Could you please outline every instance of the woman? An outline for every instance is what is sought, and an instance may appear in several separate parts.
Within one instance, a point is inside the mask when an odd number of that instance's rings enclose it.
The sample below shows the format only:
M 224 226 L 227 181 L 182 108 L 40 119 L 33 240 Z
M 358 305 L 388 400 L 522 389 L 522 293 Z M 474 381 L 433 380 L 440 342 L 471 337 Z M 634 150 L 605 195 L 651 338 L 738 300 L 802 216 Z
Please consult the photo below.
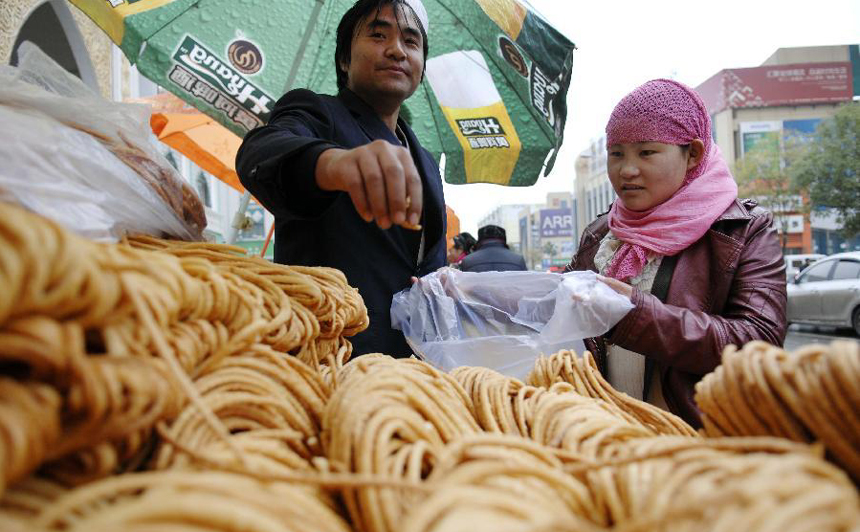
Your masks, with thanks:
M 723 347 L 761 340 L 782 346 L 786 331 L 786 290 L 782 253 L 770 213 L 758 207 L 754 201 L 737 199 L 737 186 L 711 135 L 711 119 L 702 101 L 692 89 L 671 80 L 654 80 L 634 90 L 615 107 L 607 126 L 607 174 L 618 197 L 608 214 L 602 215 L 585 230 L 568 270 L 593 270 L 602 275 L 601 280 L 631 301 L 636 307 L 604 337 L 587 341 L 607 379 L 619 390 L 673 412 L 698 428 L 702 424 L 693 398 L 695 384 L 720 364 Z
M 458 268 L 461 261 L 474 250 L 477 241 L 469 232 L 462 232 L 452 238 L 453 242 L 452 246 L 448 251 L 448 262 L 450 267 Z

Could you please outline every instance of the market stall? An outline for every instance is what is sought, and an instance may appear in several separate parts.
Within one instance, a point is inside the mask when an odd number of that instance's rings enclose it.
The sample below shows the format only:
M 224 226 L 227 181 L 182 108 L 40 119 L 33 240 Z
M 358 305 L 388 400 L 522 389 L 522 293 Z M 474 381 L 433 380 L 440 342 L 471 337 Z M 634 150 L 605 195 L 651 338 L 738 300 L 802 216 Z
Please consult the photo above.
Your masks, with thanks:
M 612 389 L 589 352 L 532 350 L 522 379 L 481 365 L 445 365 L 415 358 L 395 360 L 383 353 L 353 357 L 350 339 L 369 325 L 362 295 L 335 269 L 274 264 L 230 246 L 201 242 L 200 202 L 145 139 L 150 120 L 135 107 L 69 92 L 73 79 L 56 85 L 9 70 L 0 72 L 0 115 L 15 125 L 2 148 L 7 165 L 0 173 L 0 528 L 5 531 L 410 531 L 815 531 L 854 532 L 860 524 L 860 347 L 852 341 L 790 352 L 760 342 L 725 350 L 722 366 L 699 383 L 697 399 L 705 427 L 698 431 L 676 415 Z M 456 314 L 453 330 L 467 329 L 476 349 L 532 331 L 549 345 L 573 339 L 559 336 L 552 319 L 562 298 L 575 310 L 600 301 L 592 283 L 563 293 L 556 282 L 529 306 L 518 296 L 502 323 L 506 303 L 500 295 L 485 314 L 494 316 L 490 332 Z M 453 336 L 427 338 L 444 328 L 434 319 L 414 345 L 443 344 Z M 438 279 L 438 297 L 466 302 L 449 283 Z M 422 279 L 410 293 L 434 306 L 424 289 L 435 286 Z M 417 312 L 402 323 L 414 325 L 429 314 Z M 464 290 L 477 298 L 481 280 Z

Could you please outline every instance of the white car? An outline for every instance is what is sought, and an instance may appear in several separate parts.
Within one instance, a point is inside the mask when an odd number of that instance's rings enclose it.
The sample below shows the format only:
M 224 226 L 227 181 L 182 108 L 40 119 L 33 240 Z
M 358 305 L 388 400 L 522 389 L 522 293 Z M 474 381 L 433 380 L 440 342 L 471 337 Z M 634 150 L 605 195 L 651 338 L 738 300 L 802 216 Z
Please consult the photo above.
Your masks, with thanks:
M 804 270 L 793 280 L 789 281 L 787 318 L 789 323 L 801 323 L 839 327 L 851 327 L 860 336 L 860 252 L 848 252 L 829 256 L 817 261 Z

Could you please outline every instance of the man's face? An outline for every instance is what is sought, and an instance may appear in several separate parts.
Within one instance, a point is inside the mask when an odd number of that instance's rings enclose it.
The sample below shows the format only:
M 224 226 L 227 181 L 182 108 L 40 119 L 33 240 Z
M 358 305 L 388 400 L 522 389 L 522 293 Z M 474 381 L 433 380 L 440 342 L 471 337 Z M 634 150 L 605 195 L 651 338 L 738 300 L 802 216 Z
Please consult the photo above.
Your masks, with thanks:
M 348 74 L 348 88 L 368 100 L 375 97 L 396 98 L 403 102 L 414 93 L 421 81 L 424 67 L 423 42 L 420 30 L 411 12 L 403 6 L 387 4 L 377 14 L 373 14 L 359 24 L 356 28 L 351 50 L 351 60 L 349 65 L 340 65 Z

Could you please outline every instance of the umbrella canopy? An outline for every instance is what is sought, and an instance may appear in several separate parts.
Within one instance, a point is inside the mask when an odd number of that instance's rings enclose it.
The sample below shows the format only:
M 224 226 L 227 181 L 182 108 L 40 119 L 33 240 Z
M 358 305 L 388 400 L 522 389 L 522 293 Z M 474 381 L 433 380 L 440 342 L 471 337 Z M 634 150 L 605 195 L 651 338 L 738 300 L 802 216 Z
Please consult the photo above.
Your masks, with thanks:
M 526 187 L 550 171 L 562 142 L 574 45 L 519 0 L 423 0 L 430 17 L 429 52 L 426 80 L 406 103 L 411 124 L 423 146 L 436 156 L 446 155 L 445 179 L 450 183 L 484 182 Z M 140 72 L 241 136 L 266 121 L 276 101 L 287 88 L 301 87 L 333 95 L 337 90 L 334 58 L 336 27 L 353 0 L 70 0 L 105 30 Z
M 131 99 L 125 101 L 148 104 L 153 108 L 150 123 L 153 132 L 158 139 L 186 156 L 201 168 L 241 193 L 245 191 L 238 178 L 235 168 L 235 160 L 241 141 L 239 137 L 209 116 L 202 113 L 171 94 L 163 93 L 152 97 Z

